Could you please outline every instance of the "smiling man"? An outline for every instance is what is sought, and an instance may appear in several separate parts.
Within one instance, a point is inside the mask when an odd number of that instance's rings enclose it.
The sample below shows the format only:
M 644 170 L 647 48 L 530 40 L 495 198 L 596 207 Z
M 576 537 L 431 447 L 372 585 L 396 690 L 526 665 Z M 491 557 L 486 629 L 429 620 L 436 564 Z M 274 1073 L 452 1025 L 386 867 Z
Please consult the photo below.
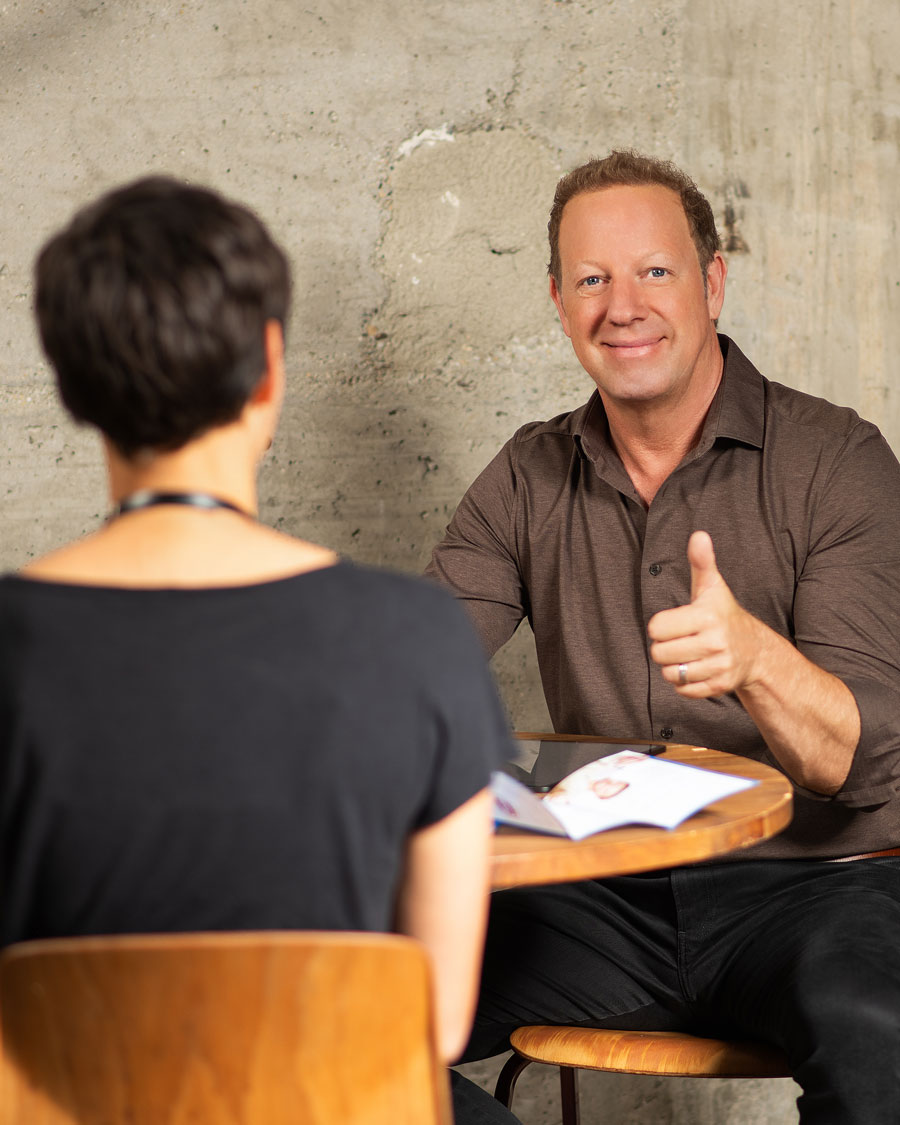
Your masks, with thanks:
M 717 250 L 701 263 L 701 250 L 695 246 L 680 197 L 664 185 L 619 186 L 578 194 L 568 202 L 558 230 L 557 273 L 551 274 L 551 293 L 564 328 L 581 363 L 597 385 L 607 409 L 615 417 L 614 444 L 625 452 L 628 428 L 637 426 L 644 431 L 652 421 L 664 424 L 669 433 L 677 432 L 686 448 L 693 442 L 720 381 L 723 362 L 713 326 L 723 301 L 726 266 Z
M 549 712 L 558 731 L 697 743 L 743 754 L 779 767 L 795 784 L 795 818 L 783 835 L 721 863 L 642 876 L 495 894 L 479 1015 L 468 1058 L 504 1050 L 511 1029 L 529 1023 L 711 1031 L 772 1041 L 783 1049 L 804 1092 L 799 1101 L 803 1122 L 888 1122 L 900 1103 L 900 973 L 894 949 L 900 909 L 900 467 L 878 430 L 853 412 L 765 379 L 717 327 L 727 273 L 710 205 L 691 180 L 673 165 L 628 151 L 580 167 L 559 182 L 550 219 L 550 290 L 564 331 L 597 390 L 579 410 L 521 427 L 466 493 L 428 570 L 464 600 L 490 653 L 501 646 L 526 616 L 533 629 Z

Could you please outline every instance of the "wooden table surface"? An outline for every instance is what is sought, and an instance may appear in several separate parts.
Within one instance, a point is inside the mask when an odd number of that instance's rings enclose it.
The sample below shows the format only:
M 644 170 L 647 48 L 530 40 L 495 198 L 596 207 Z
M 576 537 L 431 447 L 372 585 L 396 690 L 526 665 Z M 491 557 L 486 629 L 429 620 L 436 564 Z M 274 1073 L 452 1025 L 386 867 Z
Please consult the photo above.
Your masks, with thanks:
M 755 779 L 760 784 L 709 805 L 672 830 L 638 825 L 611 829 L 578 841 L 524 831 L 506 826 L 497 829 L 493 842 L 491 883 L 494 889 L 626 874 L 700 861 L 744 848 L 776 834 L 790 822 L 792 811 L 792 787 L 785 775 L 756 761 L 702 747 L 671 743 L 659 758 Z M 515 737 L 528 740 L 624 743 L 624 739 L 519 732 Z M 634 747 L 650 744 L 635 740 Z

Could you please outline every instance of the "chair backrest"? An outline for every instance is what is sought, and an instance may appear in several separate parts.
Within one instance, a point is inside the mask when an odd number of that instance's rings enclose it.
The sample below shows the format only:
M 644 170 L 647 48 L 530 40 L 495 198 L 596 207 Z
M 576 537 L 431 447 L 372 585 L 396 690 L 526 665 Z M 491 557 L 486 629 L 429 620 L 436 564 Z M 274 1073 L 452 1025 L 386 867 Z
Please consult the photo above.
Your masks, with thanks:
M 246 933 L 92 937 L 27 942 L 8 948 L 0 961 L 0 1011 L 3 1045 L 0 1067 L 0 1120 L 5 1125 L 282 1125 L 448 1125 L 451 1120 L 445 1072 L 435 1051 L 430 968 L 424 949 L 410 938 L 378 934 L 250 932 Z

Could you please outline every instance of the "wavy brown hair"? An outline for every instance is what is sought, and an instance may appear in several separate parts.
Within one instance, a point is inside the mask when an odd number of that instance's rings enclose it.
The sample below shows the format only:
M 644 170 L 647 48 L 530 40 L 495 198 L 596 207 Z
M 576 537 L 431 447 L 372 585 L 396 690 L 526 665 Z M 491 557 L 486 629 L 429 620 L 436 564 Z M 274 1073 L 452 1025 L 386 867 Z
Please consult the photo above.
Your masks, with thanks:
M 561 286 L 561 269 L 558 244 L 560 227 L 564 206 L 576 195 L 616 186 L 663 186 L 677 193 L 681 199 L 705 280 L 709 264 L 721 246 L 711 206 L 692 179 L 671 162 L 629 150 L 614 150 L 605 158 L 594 158 L 565 175 L 558 183 L 548 224 L 550 251 L 549 274 L 555 279 L 557 286 Z

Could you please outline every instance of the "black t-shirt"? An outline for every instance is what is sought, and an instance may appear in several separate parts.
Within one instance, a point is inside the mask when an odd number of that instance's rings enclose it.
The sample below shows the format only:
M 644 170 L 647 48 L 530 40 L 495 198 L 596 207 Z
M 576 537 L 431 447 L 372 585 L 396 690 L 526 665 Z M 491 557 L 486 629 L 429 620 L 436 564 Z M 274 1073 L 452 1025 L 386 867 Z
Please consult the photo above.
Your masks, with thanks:
M 422 581 L 342 563 L 282 580 L 231 588 L 140 590 L 47 583 L 10 576 L 0 580 L 0 945 L 31 937 L 99 933 L 258 928 L 389 930 L 408 833 L 444 817 L 487 784 L 489 770 L 510 753 L 506 725 L 478 640 L 450 596 Z

